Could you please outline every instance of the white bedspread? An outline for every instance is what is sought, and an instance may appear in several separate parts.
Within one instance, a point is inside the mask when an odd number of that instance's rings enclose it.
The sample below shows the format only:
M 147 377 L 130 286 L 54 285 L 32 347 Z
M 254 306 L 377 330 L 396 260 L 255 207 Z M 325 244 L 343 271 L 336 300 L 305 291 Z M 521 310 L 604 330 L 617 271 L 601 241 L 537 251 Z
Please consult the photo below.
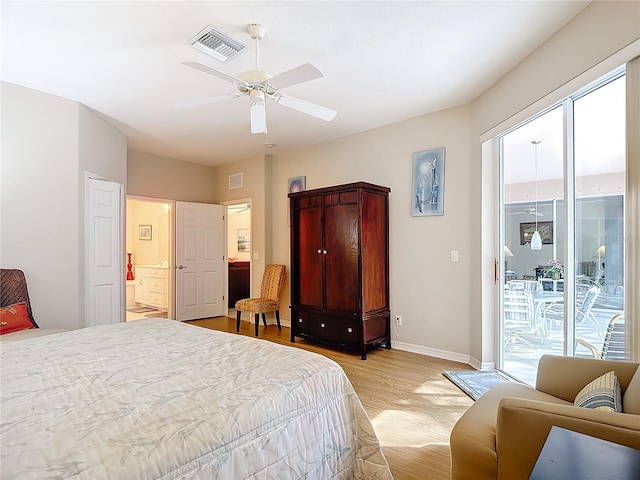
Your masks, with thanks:
M 265 341 L 156 318 L 106 326 L 93 327 L 37 338 L 1 344 L 0 423 L 0 476 L 3 480 L 68 478 L 87 479 L 299 479 L 388 479 L 392 477 L 371 424 L 346 375 L 338 364 L 320 355 Z

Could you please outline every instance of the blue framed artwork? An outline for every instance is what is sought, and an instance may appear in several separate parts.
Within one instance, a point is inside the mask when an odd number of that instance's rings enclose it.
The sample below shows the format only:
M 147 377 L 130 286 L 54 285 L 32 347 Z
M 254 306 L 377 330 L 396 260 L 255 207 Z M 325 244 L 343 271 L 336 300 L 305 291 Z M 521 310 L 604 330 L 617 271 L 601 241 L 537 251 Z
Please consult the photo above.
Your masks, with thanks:
M 445 148 L 437 148 L 413 153 L 412 198 L 411 216 L 429 216 L 444 215 L 444 210 L 443 200 L 444 198 L 444 174 Z

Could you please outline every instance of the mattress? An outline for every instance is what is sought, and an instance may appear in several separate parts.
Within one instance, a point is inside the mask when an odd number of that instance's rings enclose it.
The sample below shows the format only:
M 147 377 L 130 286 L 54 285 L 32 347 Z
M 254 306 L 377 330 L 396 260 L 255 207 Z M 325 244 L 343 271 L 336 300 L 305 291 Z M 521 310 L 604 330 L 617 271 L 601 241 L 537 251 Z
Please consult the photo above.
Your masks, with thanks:
M 166 319 L 151 318 L 133 322 L 87 328 L 30 339 L 0 344 L 2 368 L 0 378 L 0 458 L 2 479 L 226 479 L 388 479 L 392 477 L 371 423 L 348 379 L 339 365 L 322 355 L 257 339 L 211 330 Z

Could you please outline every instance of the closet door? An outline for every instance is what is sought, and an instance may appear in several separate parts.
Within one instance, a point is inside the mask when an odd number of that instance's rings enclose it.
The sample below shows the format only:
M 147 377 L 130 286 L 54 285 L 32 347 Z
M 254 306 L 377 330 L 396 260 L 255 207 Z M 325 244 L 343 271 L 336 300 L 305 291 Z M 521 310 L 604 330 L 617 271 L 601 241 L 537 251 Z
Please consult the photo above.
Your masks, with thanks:
M 359 312 L 359 301 L 360 297 L 358 275 L 359 248 L 358 227 L 358 207 L 356 203 L 343 205 L 333 205 L 325 208 L 325 248 L 327 252 L 325 256 L 325 287 L 326 297 L 325 306 L 326 310 L 353 312 Z
M 299 295 L 298 304 L 308 306 L 322 308 L 324 303 L 323 292 L 323 248 L 323 215 L 322 207 L 300 208 L 297 237 L 298 259 L 298 287 Z

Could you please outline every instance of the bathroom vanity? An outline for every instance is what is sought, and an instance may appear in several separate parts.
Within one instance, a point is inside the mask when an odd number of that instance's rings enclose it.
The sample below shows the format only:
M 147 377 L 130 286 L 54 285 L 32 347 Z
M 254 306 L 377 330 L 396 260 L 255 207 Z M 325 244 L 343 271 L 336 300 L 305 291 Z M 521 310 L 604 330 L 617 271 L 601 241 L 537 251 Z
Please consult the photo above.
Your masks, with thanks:
M 155 307 L 159 309 L 168 309 L 168 268 L 161 266 L 135 266 L 135 302 L 143 305 Z

